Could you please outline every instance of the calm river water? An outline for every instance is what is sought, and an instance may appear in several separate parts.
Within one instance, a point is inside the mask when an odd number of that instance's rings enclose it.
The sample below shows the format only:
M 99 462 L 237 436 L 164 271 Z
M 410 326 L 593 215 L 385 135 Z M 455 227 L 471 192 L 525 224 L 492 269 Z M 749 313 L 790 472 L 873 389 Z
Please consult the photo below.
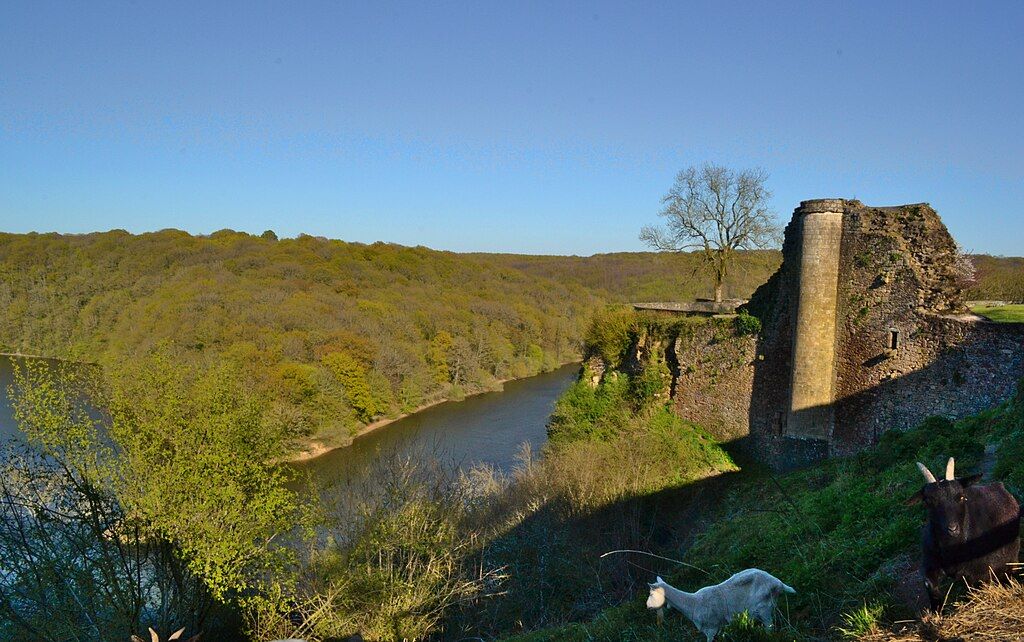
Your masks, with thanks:
M 578 364 L 570 364 L 548 373 L 506 383 L 503 391 L 476 395 L 459 402 L 449 402 L 434 406 L 357 438 L 349 447 L 338 449 L 297 465 L 308 470 L 322 483 L 357 478 L 372 462 L 384 457 L 433 457 L 466 468 L 478 463 L 490 464 L 503 471 L 510 471 L 523 442 L 530 443 L 536 453 L 546 440 L 546 424 L 556 401 L 575 379 L 579 370 Z
M 526 441 L 537 451 L 546 440 L 546 423 L 557 399 L 575 379 L 579 368 L 578 364 L 570 364 L 548 373 L 506 383 L 503 391 L 471 396 L 460 402 L 446 402 L 399 420 L 356 439 L 351 446 L 333 451 L 296 466 L 311 472 L 322 484 L 357 477 L 380 457 L 429 456 L 465 467 L 478 463 L 490 464 L 504 471 L 511 470 L 521 445 Z M 0 357 L 0 439 L 17 435 L 6 387 L 12 382 L 11 357 Z

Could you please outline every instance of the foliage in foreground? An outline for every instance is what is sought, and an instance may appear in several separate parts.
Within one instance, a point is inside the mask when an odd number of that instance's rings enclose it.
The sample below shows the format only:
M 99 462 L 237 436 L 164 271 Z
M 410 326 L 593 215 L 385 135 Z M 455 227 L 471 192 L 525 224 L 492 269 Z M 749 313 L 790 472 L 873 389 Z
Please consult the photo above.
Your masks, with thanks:
M 322 491 L 326 515 L 318 543 L 310 549 L 295 587 L 293 614 L 301 614 L 299 626 L 285 612 L 261 612 L 254 625 L 255 639 L 301 637 L 305 639 L 346 638 L 357 633 L 370 640 L 423 640 L 440 631 L 443 617 L 454 607 L 491 592 L 501 578 L 500 572 L 479 566 L 479 530 L 472 521 L 474 486 L 426 452 L 415 458 L 402 459 L 385 456 L 355 482 L 340 481 Z
M 988 585 L 968 592 L 964 600 L 946 613 L 925 615 L 920 622 L 908 622 L 893 624 L 886 627 L 874 627 L 856 638 L 862 642 L 930 642 L 938 640 L 985 640 L 1000 641 L 1019 640 L 1024 629 L 1024 587 L 1017 580 L 1004 585 Z
M 218 605 L 234 605 L 246 610 L 278 607 L 292 581 L 294 554 L 284 541 L 301 534 L 309 512 L 287 485 L 286 468 L 273 462 L 284 450 L 288 437 L 261 419 L 257 399 L 247 392 L 236 369 L 221 363 L 183 373 L 159 352 L 101 376 L 93 370 L 28 361 L 16 369 L 13 395 L 16 417 L 29 444 L 7 448 L 3 460 L 5 482 L 0 497 L 0 563 L 5 572 L 0 578 L 0 638 L 18 640 L 122 640 L 152 625 L 162 630 L 183 625 L 216 630 L 218 623 L 208 620 Z

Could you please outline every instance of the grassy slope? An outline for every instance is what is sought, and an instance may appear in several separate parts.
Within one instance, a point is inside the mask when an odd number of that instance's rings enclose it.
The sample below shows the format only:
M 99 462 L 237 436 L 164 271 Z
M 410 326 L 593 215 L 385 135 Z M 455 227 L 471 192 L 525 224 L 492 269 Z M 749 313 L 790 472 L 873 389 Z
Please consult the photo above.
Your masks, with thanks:
M 954 424 L 937 417 L 906 433 L 887 433 L 878 446 L 856 457 L 826 462 L 806 470 L 778 477 L 760 470 L 744 470 L 706 528 L 686 550 L 677 551 L 676 558 L 701 570 L 637 558 L 647 566 L 653 565 L 671 583 L 688 590 L 719 581 L 746 567 L 759 567 L 777 575 L 799 591 L 781 602 L 783 629 L 771 638 L 757 628 L 736 627 L 723 639 L 768 640 L 838 639 L 844 616 L 865 604 L 876 605 L 881 618 L 888 621 L 915 616 L 905 586 L 917 587 L 914 558 L 918 550 L 918 527 L 922 520 L 919 507 L 905 507 L 902 502 L 921 485 L 913 462 L 920 460 L 939 470 L 946 456 L 957 456 L 960 474 L 978 467 L 986 443 L 998 444 L 995 473 L 1019 498 L 1024 488 L 1024 393 L 997 408 Z M 604 611 L 592 619 L 513 638 L 521 642 L 663 640 L 704 640 L 677 612 L 669 615 L 663 628 L 656 627 L 654 615 L 645 610 L 643 588 L 636 589 L 636 598 Z
M 1003 323 L 1024 323 L 1024 305 L 1018 304 L 1016 305 L 994 306 L 976 306 L 972 308 L 972 311 L 993 321 Z

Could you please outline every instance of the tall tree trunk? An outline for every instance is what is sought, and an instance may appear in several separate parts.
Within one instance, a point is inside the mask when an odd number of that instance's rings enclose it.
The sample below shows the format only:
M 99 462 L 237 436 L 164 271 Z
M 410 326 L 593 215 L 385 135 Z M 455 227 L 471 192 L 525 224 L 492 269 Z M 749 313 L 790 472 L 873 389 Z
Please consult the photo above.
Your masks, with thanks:
M 727 262 L 728 258 L 723 250 L 718 250 L 715 263 L 715 302 L 718 303 L 722 302 L 723 285 L 727 270 Z

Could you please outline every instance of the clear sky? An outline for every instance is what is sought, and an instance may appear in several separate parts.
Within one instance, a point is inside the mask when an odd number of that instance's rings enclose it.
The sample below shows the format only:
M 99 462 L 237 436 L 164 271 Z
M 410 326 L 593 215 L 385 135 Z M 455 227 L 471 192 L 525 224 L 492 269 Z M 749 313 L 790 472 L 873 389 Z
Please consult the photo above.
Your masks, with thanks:
M 575 2 L 209 2 L 46 2 L 0 1 L 0 230 L 78 232 L 122 228 L 135 232 L 174 227 L 201 234 L 225 228 L 292 236 L 301 232 L 364 242 L 379 240 L 457 250 L 574 254 L 641 249 L 638 228 L 658 221 L 659 202 L 679 168 L 706 161 L 768 169 L 775 210 L 786 220 L 802 198 L 848 197 L 879 205 L 926 201 L 936 207 L 958 240 L 969 250 L 1021 256 L 1024 246 L 1024 2 Z

